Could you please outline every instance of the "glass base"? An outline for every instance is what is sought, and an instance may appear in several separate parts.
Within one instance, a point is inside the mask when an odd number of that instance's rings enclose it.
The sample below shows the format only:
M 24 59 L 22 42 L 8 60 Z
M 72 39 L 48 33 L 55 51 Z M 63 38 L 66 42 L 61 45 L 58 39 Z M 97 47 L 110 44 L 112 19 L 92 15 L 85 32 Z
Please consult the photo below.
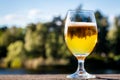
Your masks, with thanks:
M 88 73 L 87 72 L 83 74 L 82 72 L 82 74 L 78 74 L 76 71 L 75 73 L 68 75 L 67 74 L 67 78 L 74 78 L 81 79 L 85 79 L 96 78 L 96 76 L 94 75 L 92 75 Z

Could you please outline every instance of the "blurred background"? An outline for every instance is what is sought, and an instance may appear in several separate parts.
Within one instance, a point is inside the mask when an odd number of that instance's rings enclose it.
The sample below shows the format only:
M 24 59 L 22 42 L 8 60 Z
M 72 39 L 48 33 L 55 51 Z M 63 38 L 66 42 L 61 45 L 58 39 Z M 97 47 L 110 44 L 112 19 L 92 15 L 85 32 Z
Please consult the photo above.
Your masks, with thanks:
M 105 0 L 107 1 L 99 0 L 93 0 L 91 1 L 85 0 L 35 0 L 1 0 L 0 3 L 0 74 L 49 74 L 47 73 L 54 74 L 64 74 L 71 73 L 75 71 L 77 67 L 77 61 L 75 57 L 71 54 L 65 44 L 64 37 L 64 33 L 63 35 L 64 30 L 65 18 L 68 10 L 73 9 L 79 10 L 83 9 L 88 10 L 93 10 L 95 13 L 97 23 L 98 31 L 98 42 L 92 53 L 86 58 L 85 63 L 85 67 L 87 71 L 87 72 L 97 74 L 105 74 L 120 73 L 120 8 L 119 1 Z

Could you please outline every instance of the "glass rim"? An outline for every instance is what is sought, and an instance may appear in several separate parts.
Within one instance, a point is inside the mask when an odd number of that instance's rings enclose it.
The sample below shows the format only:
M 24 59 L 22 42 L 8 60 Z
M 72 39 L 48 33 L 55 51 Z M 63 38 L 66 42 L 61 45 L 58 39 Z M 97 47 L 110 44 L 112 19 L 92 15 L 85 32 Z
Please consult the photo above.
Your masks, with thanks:
M 94 14 L 94 11 L 92 10 L 87 10 L 81 9 L 83 10 L 74 10 L 70 9 L 70 10 L 67 11 L 70 12 L 93 12 Z

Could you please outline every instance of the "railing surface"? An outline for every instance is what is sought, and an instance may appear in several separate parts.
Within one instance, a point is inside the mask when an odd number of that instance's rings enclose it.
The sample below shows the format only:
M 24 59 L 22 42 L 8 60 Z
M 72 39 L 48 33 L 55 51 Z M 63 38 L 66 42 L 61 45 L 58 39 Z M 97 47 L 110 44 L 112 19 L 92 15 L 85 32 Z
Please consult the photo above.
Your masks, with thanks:
M 0 80 L 82 80 L 80 79 L 67 79 L 66 76 L 68 74 L 33 74 L 35 75 L 30 74 L 26 74 L 24 75 L 0 75 Z M 97 77 L 94 79 L 86 79 L 89 80 L 120 80 L 120 74 L 96 74 Z

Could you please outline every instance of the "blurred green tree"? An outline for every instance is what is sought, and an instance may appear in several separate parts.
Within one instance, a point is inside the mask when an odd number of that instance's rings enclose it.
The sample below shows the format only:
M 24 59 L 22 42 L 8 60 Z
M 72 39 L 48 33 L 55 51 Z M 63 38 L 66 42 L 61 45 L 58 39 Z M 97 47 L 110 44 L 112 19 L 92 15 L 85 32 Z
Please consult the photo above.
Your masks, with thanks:
M 65 44 L 64 37 L 64 32 L 63 34 L 64 28 L 64 20 L 62 20 L 60 16 L 55 17 L 53 18 L 52 22 L 46 23 L 45 24 L 48 30 L 47 34 L 46 38 L 47 36 L 46 40 L 45 47 L 47 59 L 47 63 L 51 63 L 49 62 L 51 61 L 55 63 L 57 62 L 57 64 L 64 64 L 68 63 L 68 57 L 72 56 L 70 54 L 70 53 L 67 48 Z
M 5 57 L 6 56 L 7 50 L 5 46 L 0 45 L 0 58 Z M 7 29 L 7 26 L 0 26 L 0 40 L 1 42 L 1 37 Z
M 108 54 L 109 52 L 109 44 L 108 46 L 109 42 L 106 37 L 107 37 L 108 29 L 109 29 L 109 25 L 107 17 L 103 16 L 100 11 L 96 11 L 95 14 L 96 19 L 97 23 L 98 31 L 98 40 L 95 50 L 95 52 L 100 53 Z
M 21 67 L 23 62 L 25 58 L 25 52 L 24 45 L 22 41 L 17 41 L 13 43 L 12 43 L 7 47 L 8 51 L 6 58 L 5 57 L 4 62 L 7 64 L 5 65 L 13 68 L 20 68 Z
M 7 48 L 9 45 L 10 44 L 13 42 L 18 41 L 16 40 L 20 40 L 24 41 L 24 36 L 25 32 L 24 34 L 24 29 L 20 28 L 17 28 L 14 26 L 10 28 L 7 28 L 6 26 L 0 29 L 0 52 L 1 58 L 3 54 L 5 58 L 7 52 Z
M 45 46 L 47 31 L 47 29 L 43 24 L 39 23 L 38 24 L 34 25 L 36 24 L 29 24 L 27 27 L 25 38 L 25 48 L 28 53 L 27 55 L 30 57 L 37 57 L 41 56 L 45 58 L 46 58 Z
M 120 16 L 117 16 L 115 19 L 115 24 L 114 22 L 116 29 L 116 31 L 114 36 L 116 36 L 115 40 L 114 38 L 115 41 L 113 45 L 112 46 L 113 50 L 114 48 L 114 52 L 117 56 L 119 54 L 120 50 Z
M 9 28 L 1 35 L 0 40 L 0 45 L 3 46 L 8 46 L 9 44 L 18 40 L 20 40 L 24 41 L 24 34 L 26 34 L 22 31 L 25 31 L 21 28 L 17 28 L 14 26 L 10 28 Z

